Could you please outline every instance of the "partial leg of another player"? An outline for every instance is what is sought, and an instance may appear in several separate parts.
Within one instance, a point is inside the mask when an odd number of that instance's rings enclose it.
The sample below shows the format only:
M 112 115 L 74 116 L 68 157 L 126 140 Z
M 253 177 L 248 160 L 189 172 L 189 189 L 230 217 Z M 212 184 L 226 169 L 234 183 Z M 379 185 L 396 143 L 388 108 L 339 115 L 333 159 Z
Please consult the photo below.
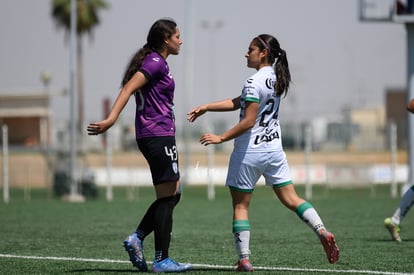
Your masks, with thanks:
M 414 186 L 411 186 L 404 194 L 400 201 L 399 207 L 395 210 L 393 216 L 385 219 L 384 222 L 385 227 L 387 228 L 390 233 L 393 240 L 397 242 L 401 242 L 402 240 L 400 236 L 400 224 L 414 204 Z

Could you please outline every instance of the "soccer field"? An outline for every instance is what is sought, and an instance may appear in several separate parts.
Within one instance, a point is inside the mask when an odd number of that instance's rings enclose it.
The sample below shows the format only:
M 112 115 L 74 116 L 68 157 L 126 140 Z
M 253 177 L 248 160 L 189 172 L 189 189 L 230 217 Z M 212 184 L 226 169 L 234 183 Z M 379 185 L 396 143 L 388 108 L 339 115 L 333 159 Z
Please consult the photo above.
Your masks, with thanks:
M 329 189 L 322 187 L 315 188 L 311 202 L 319 212 L 328 229 L 334 233 L 341 251 L 341 258 L 337 264 L 329 264 L 317 237 L 295 214 L 283 207 L 268 188 L 261 186 L 255 190 L 250 212 L 251 232 L 251 261 L 257 274 L 414 274 L 414 216 L 410 212 L 402 224 L 402 244 L 393 242 L 383 225 L 384 218 L 391 215 L 400 199 L 390 199 L 388 186 L 378 186 L 373 189 Z M 0 205 L 0 274 L 95 274 L 136 273 L 121 243 L 135 228 L 138 221 L 154 198 L 153 188 L 136 187 L 132 188 L 115 188 L 114 202 L 105 202 L 103 189 L 100 198 L 82 203 L 69 203 L 52 198 L 45 190 L 31 190 L 29 202 L 23 190 L 12 190 L 10 203 Z M 182 200 L 175 210 L 173 234 L 170 252 L 171 257 L 178 261 L 192 263 L 195 269 L 188 274 L 222 274 L 233 273 L 232 266 L 237 260 L 231 234 L 232 211 L 228 190 L 223 187 L 216 188 L 216 200 L 208 201 L 206 187 L 184 187 Z M 147 260 L 151 261 L 153 257 L 153 234 L 144 241 L 144 250 Z M 298 193 L 304 197 L 303 187 L 297 187 Z

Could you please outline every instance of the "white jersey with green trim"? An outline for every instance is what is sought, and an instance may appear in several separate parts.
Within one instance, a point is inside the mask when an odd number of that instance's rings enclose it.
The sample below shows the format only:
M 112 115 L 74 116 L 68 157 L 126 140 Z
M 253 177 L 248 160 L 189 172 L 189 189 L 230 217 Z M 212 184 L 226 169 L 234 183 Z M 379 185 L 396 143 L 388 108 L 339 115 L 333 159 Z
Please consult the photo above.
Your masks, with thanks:
M 273 68 L 269 65 L 258 70 L 255 74 L 245 81 L 242 92 L 241 97 L 240 120 L 244 119 L 245 113 L 246 102 L 254 102 L 259 104 L 258 112 L 255 124 L 253 128 L 236 138 L 234 142 L 234 151 L 241 152 L 259 152 L 282 151 L 281 133 L 279 124 L 278 115 L 280 100 L 280 96 L 277 96 L 273 88 L 276 78 Z

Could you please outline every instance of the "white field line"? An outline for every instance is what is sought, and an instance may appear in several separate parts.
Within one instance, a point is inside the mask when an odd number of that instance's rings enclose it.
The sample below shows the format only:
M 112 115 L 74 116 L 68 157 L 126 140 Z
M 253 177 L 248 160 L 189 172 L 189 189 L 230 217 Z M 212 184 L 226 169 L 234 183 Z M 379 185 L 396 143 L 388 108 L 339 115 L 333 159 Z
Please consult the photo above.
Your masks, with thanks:
M 329 269 L 302 268 L 284 267 L 276 267 L 254 266 L 254 270 L 283 271 L 308 272 L 327 273 L 365 274 L 392 275 L 414 275 L 414 273 L 393 272 L 383 271 L 361 270 L 351 270 Z M 66 257 L 42 256 L 29 256 L 6 254 L 0 254 L 0 258 L 13 258 L 35 260 L 42 260 L 65 261 L 92 262 L 115 263 L 130 264 L 130 261 L 122 260 L 100 259 L 90 259 L 86 258 Z M 224 270 L 232 270 L 235 268 L 232 266 L 219 265 L 201 264 L 193 264 L 194 270 L 201 269 Z M 151 264 L 153 262 L 147 262 Z

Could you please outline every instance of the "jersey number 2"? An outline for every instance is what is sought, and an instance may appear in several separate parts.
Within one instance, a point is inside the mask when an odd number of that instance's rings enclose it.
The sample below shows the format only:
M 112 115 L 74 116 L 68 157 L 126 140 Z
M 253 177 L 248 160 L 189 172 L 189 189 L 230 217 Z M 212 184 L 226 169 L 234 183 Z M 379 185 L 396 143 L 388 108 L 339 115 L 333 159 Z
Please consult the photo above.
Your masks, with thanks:
M 278 118 L 278 114 L 279 104 L 276 105 L 275 101 L 273 98 L 269 98 L 265 104 L 266 106 L 266 110 L 262 113 L 259 125 L 263 127 L 267 127 L 269 124 L 270 120 L 272 119 L 276 119 Z M 267 119 L 269 118 L 266 118 L 270 115 L 272 115 L 271 119 Z M 276 110 L 273 109 L 276 108 Z M 272 114 L 273 112 L 273 116 Z

